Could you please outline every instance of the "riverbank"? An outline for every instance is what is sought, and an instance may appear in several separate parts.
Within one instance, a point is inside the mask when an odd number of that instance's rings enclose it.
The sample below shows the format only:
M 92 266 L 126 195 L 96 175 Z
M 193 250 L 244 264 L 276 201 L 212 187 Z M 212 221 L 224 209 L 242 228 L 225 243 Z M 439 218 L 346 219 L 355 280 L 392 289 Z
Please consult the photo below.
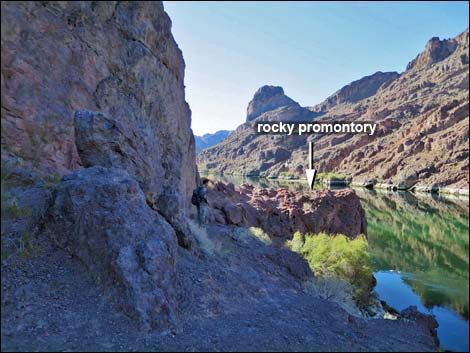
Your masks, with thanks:
M 406 188 L 398 188 L 395 184 L 390 184 L 373 182 L 355 181 L 350 178 L 345 177 L 343 178 L 338 178 L 334 179 L 322 178 L 320 183 L 316 182 L 315 186 L 334 187 L 347 187 L 373 189 L 381 189 L 393 191 L 404 191 L 422 193 L 459 196 L 466 197 L 470 196 L 470 189 L 433 185 L 421 185 L 417 184 L 405 189 Z M 240 174 L 229 174 L 227 173 L 224 175 L 236 177 L 259 178 L 271 181 L 275 181 L 299 183 L 303 183 L 307 184 L 307 178 L 301 178 L 292 175 L 287 177 L 271 175 L 267 176 Z M 210 176 L 210 173 L 201 172 L 201 175 Z
M 396 309 L 401 310 L 410 305 L 416 305 L 421 313 L 435 314 L 439 323 L 438 334 L 444 350 L 459 351 L 468 351 L 468 197 L 460 195 L 404 191 L 395 191 L 384 189 L 370 189 L 362 187 L 352 187 L 359 197 L 366 213 L 370 249 L 379 297 Z M 310 191 L 306 182 L 301 180 L 283 180 L 226 176 L 214 179 L 239 186 L 245 183 L 277 190 L 285 187 L 300 192 Z

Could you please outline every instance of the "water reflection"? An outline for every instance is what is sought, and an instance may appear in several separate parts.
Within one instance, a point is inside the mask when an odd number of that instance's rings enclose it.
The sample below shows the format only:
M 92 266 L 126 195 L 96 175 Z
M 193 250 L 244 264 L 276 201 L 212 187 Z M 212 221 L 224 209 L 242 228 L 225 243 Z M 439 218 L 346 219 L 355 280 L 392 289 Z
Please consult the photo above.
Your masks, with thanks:
M 450 307 L 467 320 L 469 316 L 468 282 L 469 276 L 468 269 L 469 261 L 468 252 L 469 248 L 468 229 L 468 204 L 435 197 L 417 197 L 409 193 L 377 193 L 372 191 L 356 190 L 367 215 L 369 243 L 375 271 L 389 270 L 400 271 L 413 275 L 403 279 L 421 298 L 425 307 L 441 306 Z
M 375 191 L 364 189 L 355 189 L 365 211 L 368 224 L 368 236 L 373 267 L 377 281 L 376 290 L 381 298 L 393 307 L 399 310 L 415 304 L 421 311 L 435 314 L 439 323 L 438 334 L 442 348 L 457 351 L 468 351 L 469 287 L 469 220 L 468 199 L 451 199 L 434 195 Z M 262 187 L 286 187 L 300 191 L 308 187 L 307 182 L 274 180 L 233 176 L 217 177 L 211 178 L 240 185 L 245 182 Z

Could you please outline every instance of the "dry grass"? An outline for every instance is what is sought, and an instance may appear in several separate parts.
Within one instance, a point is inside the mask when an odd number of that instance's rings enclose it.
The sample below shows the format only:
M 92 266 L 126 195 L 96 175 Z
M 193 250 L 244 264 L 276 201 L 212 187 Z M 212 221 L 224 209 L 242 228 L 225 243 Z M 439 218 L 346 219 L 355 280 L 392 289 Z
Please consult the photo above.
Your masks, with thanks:
M 204 254 L 209 255 L 209 256 L 214 254 L 215 247 L 213 243 L 208 236 L 207 231 L 204 227 L 199 226 L 199 225 L 196 221 L 192 220 L 188 220 L 188 225 L 191 231 L 191 232 L 195 237 L 200 247 L 204 253 Z

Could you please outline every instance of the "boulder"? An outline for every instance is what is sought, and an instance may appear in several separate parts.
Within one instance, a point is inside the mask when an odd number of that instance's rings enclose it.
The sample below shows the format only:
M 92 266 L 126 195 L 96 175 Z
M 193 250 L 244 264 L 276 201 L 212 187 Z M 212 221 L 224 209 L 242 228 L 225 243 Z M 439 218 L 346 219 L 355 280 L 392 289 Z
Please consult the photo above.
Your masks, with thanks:
M 101 282 L 110 289 L 126 313 L 138 320 L 142 329 L 147 330 L 166 326 L 174 321 L 176 307 L 175 278 L 176 233 L 165 219 L 147 205 L 144 194 L 139 185 L 125 170 L 115 168 L 91 167 L 66 175 L 56 189 L 55 196 L 44 220 L 44 231 L 57 245 L 82 261 L 96 280 Z
M 416 306 L 410 306 L 400 312 L 401 317 L 405 319 L 417 322 L 418 324 L 422 326 L 426 329 L 435 337 L 437 337 L 437 333 L 436 331 L 439 325 L 437 321 L 434 316 L 424 314 L 419 312 Z
M 401 171 L 398 175 L 397 179 L 396 188 L 399 190 L 407 190 L 414 186 L 419 180 L 418 174 L 416 170 L 412 168 L 405 168 L 405 169 Z
M 222 206 L 222 210 L 225 216 L 225 217 L 227 224 L 241 225 L 243 221 L 243 210 L 239 205 L 228 202 Z

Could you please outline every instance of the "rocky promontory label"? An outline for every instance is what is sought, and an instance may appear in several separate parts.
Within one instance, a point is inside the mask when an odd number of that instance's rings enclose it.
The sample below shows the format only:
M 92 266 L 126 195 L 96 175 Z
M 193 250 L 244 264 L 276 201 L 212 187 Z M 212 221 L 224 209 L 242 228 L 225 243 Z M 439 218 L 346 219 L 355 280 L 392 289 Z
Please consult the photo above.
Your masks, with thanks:
M 361 122 L 284 122 L 258 122 L 254 125 L 254 129 L 257 134 L 284 134 L 288 136 L 295 134 L 299 135 L 315 133 L 332 134 L 332 133 L 343 134 L 347 133 L 360 134 L 366 134 L 370 136 L 374 135 L 377 127 L 377 123 Z

